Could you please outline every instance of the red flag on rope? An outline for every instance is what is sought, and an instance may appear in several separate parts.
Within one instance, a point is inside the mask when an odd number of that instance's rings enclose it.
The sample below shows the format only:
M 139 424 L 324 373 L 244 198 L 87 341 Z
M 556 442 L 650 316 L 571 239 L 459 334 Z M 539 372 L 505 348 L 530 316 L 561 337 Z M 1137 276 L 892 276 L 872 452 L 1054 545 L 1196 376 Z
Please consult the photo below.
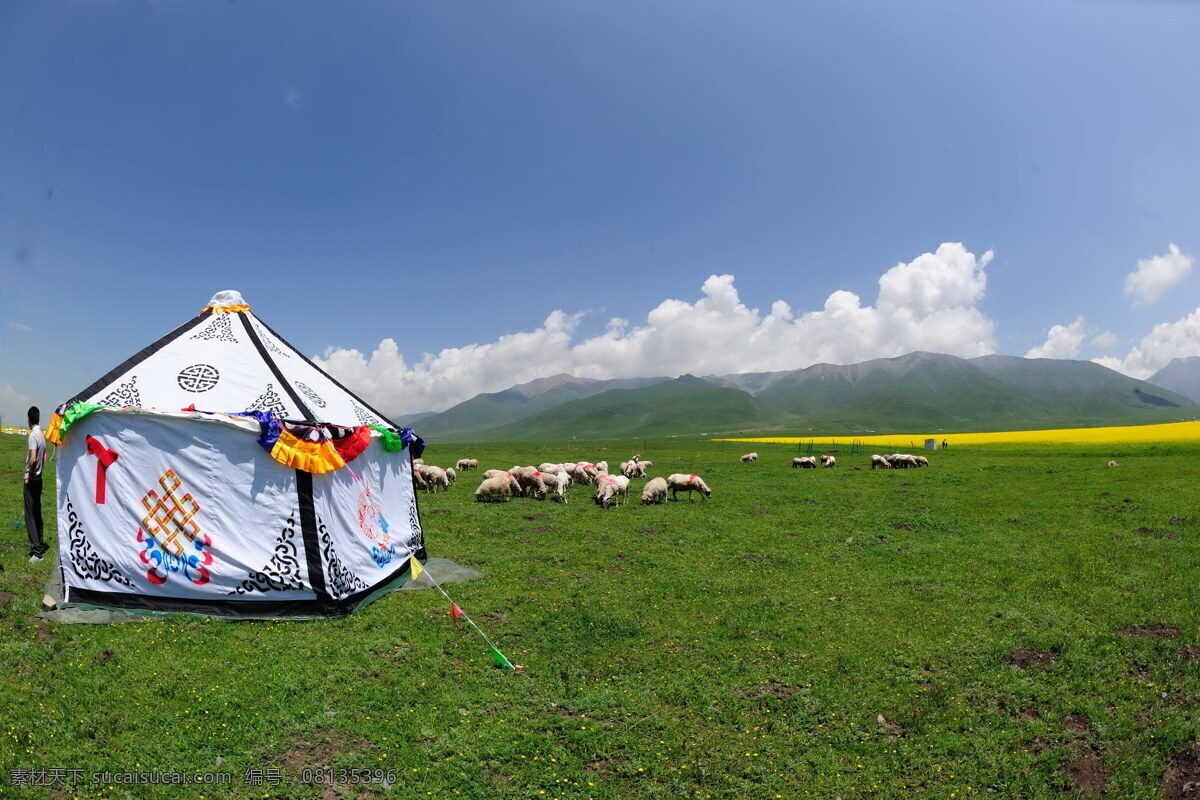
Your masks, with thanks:
M 455 603 L 451 602 L 451 608 L 450 613 L 456 630 L 459 630 L 458 618 L 463 615 L 463 612 Z

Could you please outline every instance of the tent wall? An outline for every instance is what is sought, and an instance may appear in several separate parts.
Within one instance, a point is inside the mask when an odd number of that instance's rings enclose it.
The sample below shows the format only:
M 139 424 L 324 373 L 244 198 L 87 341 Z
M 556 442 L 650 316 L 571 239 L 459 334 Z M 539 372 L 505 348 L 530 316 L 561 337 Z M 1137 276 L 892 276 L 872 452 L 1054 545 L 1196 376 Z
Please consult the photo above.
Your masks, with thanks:
M 234 423 L 221 416 L 100 410 L 75 423 L 58 453 L 58 506 L 65 602 L 157 611 L 180 611 L 216 616 L 315 616 L 348 613 L 375 591 L 405 576 L 409 552 L 425 558 L 408 451 L 387 452 L 375 442 L 347 468 L 317 476 L 278 464 L 258 445 L 255 425 Z M 103 471 L 104 497 L 99 497 L 98 448 L 116 453 L 117 460 Z

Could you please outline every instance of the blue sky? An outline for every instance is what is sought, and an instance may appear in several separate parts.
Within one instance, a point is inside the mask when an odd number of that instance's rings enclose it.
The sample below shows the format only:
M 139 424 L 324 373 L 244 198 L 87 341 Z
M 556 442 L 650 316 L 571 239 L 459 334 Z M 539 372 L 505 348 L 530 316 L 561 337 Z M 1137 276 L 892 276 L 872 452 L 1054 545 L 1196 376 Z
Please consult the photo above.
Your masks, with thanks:
M 854 360 L 911 348 L 1026 354 L 1064 326 L 1049 354 L 1095 359 L 1141 376 L 1175 355 L 1200 355 L 1200 293 L 1191 267 L 1200 216 L 1200 4 L 1150 1 L 867 2 L 385 2 L 12 1 L 0 4 L 0 409 L 8 422 L 29 398 L 50 408 L 196 311 L 218 289 L 239 288 L 264 320 L 392 412 L 423 410 L 561 370 L 598 376 L 802 367 L 816 360 Z M 861 306 L 809 319 L 838 291 L 857 294 Z M 1141 259 L 1148 292 L 1124 290 Z M 891 294 L 882 298 L 880 278 L 900 263 Z M 779 299 L 791 307 L 788 320 L 766 319 Z M 930 260 L 944 243 L 962 243 L 964 252 Z M 925 305 L 913 320 L 903 304 Z

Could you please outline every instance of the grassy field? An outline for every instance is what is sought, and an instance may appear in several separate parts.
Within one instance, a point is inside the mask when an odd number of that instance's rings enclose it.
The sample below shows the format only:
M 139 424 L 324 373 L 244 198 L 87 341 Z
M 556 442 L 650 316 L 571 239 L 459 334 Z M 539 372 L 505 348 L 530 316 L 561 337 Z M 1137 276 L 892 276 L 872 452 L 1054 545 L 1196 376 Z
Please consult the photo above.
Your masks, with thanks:
M 793 446 L 758 444 L 758 464 L 737 463 L 745 444 L 653 441 L 638 449 L 660 473 L 698 471 L 715 491 L 712 501 L 600 510 L 578 489 L 567 506 L 524 500 L 494 505 L 472 503 L 473 474 L 448 493 L 421 497 L 430 553 L 481 569 L 487 578 L 447 588 L 524 671 L 516 676 L 495 668 L 477 636 L 453 630 L 442 597 L 431 591 L 394 593 L 349 619 L 306 623 L 232 623 L 180 617 L 114 626 L 59 626 L 34 619 L 51 562 L 27 565 L 20 519 L 20 439 L 0 436 L 0 590 L 16 594 L 0 608 L 0 796 L 150 798 L 656 798 L 1060 798 L 1080 784 L 1126 798 L 1179 797 L 1190 763 L 1180 755 L 1200 737 L 1199 446 L 956 447 L 933 455 L 930 469 L 871 472 L 866 457 L 841 453 L 837 470 L 792 471 Z M 471 454 L 488 467 L 573 458 L 620 460 L 633 454 L 627 443 L 429 448 L 427 461 L 445 464 Z M 234 777 L 229 786 L 161 787 L 90 783 L 92 772 L 130 770 L 225 771 Z M 315 786 L 292 782 L 308 766 L 394 771 L 395 784 Z M 87 786 L 14 789 L 13 769 L 82 769 Z M 246 770 L 278 768 L 290 776 L 276 786 L 247 784 Z

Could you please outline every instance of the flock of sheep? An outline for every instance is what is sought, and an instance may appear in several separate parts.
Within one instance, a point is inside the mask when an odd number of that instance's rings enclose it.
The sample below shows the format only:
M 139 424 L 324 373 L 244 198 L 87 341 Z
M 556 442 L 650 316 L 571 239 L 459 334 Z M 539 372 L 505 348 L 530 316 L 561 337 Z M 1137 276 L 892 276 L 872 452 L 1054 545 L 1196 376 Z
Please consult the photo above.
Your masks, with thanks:
M 605 508 L 627 503 L 631 478 L 645 478 L 653 463 L 635 456 L 628 461 L 620 463 L 617 475 L 610 475 L 607 462 L 543 463 L 538 466 L 515 466 L 508 470 L 491 469 L 484 472 L 482 481 L 475 491 L 476 502 L 506 502 L 513 497 L 531 497 L 540 501 L 549 497 L 563 503 L 568 502 L 568 489 L 575 485 L 595 486 L 594 501 Z M 700 476 L 693 474 L 673 474 L 666 477 L 654 477 L 645 484 L 641 495 L 643 504 L 666 502 L 668 491 L 676 501 L 679 492 L 699 492 L 702 498 L 711 498 L 712 492 Z M 477 459 L 464 458 L 458 460 L 454 468 L 444 468 L 424 464 L 423 459 L 416 459 L 413 469 L 415 488 L 432 492 L 447 489 L 456 481 L 457 473 L 479 469 Z
M 927 467 L 929 463 L 927 457 L 896 453 L 891 455 L 871 455 L 871 469 L 896 469 Z M 818 461 L 817 457 L 808 456 L 806 457 L 794 457 L 792 461 L 792 469 L 816 469 Z M 836 467 L 836 458 L 832 455 L 820 455 L 819 460 L 822 466 L 826 468 Z M 758 458 L 757 452 L 752 452 L 740 456 L 741 463 L 752 463 L 757 462 Z

